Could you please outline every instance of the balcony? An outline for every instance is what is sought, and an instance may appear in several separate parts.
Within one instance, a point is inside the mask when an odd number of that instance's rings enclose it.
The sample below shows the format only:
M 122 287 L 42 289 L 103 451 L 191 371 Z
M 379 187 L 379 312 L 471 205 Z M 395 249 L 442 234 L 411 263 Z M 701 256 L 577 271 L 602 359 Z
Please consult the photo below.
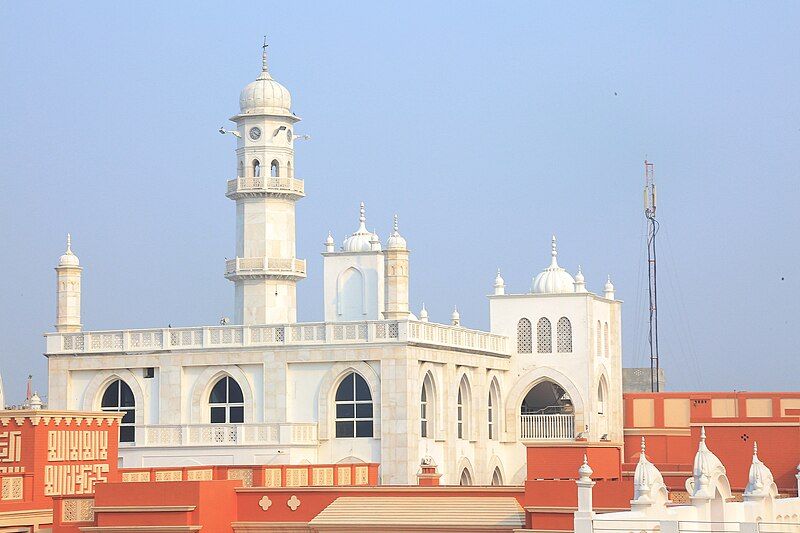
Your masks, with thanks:
M 266 195 L 286 198 L 297 199 L 304 197 L 304 184 L 303 180 L 291 178 L 273 177 L 248 177 L 246 178 L 238 178 L 227 181 L 227 197 L 235 200 L 240 198 L 264 196 Z
M 317 445 L 317 425 L 312 423 L 275 423 L 273 424 L 200 424 L 178 425 L 157 425 L 137 426 L 136 431 L 136 447 L 214 446 L 265 445 Z
M 520 440 L 574 440 L 575 436 L 575 422 L 574 415 L 570 414 L 531 414 L 527 415 L 520 415 Z
M 244 279 L 255 279 L 268 276 L 284 279 L 301 279 L 306 277 L 306 261 L 294 258 L 271 258 L 259 257 L 257 258 L 238 258 L 227 260 L 225 268 L 225 277 L 231 280 Z

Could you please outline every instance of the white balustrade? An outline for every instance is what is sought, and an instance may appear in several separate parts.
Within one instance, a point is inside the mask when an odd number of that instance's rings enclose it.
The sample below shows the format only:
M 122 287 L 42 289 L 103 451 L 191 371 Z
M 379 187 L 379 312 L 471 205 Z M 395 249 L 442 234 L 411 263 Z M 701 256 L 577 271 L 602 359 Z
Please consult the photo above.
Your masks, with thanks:
M 530 415 L 520 415 L 520 440 L 562 440 L 566 439 L 571 440 L 575 438 L 575 424 L 574 415 L 570 414 L 534 414 Z
M 269 177 L 250 177 L 246 178 L 238 178 L 227 181 L 227 194 L 254 192 L 266 192 L 287 193 L 300 195 L 304 195 L 304 184 L 303 180 L 291 178 Z
M 412 343 L 451 349 L 482 352 L 486 354 L 506 357 L 506 337 L 489 333 L 452 326 L 408 320 L 398 321 L 325 322 L 243 326 L 239 325 L 108 331 L 92 331 L 73 333 L 46 333 L 46 354 L 78 354 L 143 353 L 157 351 L 174 351 L 205 348 L 289 345 L 387 343 Z
M 295 423 L 279 424 L 200 424 L 178 425 L 151 425 L 137 427 L 137 437 L 143 434 L 143 443 L 136 442 L 136 446 L 153 447 L 188 446 L 272 445 L 285 444 L 317 444 L 317 425 L 312 423 Z

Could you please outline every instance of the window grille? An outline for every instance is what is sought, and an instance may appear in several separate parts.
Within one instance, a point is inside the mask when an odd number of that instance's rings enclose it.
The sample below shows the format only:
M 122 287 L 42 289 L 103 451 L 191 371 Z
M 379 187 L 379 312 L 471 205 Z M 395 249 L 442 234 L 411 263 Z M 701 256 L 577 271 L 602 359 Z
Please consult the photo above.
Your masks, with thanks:
M 519 320 L 517 327 L 517 353 L 532 353 L 532 328 L 530 320 L 523 318 Z
M 572 353 L 572 330 L 570 320 L 566 317 L 561 317 L 557 323 L 557 351 L 560 353 Z
M 541 317 L 537 324 L 537 349 L 538 353 L 552 353 L 552 330 L 551 323 L 547 318 Z

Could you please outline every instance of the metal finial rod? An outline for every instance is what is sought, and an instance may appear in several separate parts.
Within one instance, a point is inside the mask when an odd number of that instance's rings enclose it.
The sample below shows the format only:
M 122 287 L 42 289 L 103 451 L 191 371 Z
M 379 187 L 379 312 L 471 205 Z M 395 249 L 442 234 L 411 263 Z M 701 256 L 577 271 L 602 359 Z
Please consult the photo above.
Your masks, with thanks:
M 267 43 L 267 38 L 265 34 L 264 39 L 264 41 L 262 47 L 262 71 L 266 72 L 268 70 L 267 53 L 268 44 Z

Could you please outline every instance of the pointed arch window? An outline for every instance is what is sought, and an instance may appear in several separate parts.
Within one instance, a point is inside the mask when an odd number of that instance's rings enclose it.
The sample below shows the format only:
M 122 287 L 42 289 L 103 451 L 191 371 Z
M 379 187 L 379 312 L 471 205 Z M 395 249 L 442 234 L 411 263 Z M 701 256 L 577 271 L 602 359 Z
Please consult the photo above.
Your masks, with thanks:
M 491 482 L 491 486 L 499 486 L 503 485 L 502 475 L 500 471 L 499 467 L 495 467 L 493 473 Z
M 276 160 L 271 161 L 270 172 L 271 177 L 279 177 L 279 162 Z
M 497 411 L 499 407 L 497 390 L 494 382 L 490 387 L 488 398 L 487 407 L 488 436 L 489 440 L 496 440 L 498 437 Z
M 105 412 L 120 412 L 124 414 L 119 427 L 119 442 L 135 442 L 135 399 L 131 389 L 123 380 L 117 379 L 108 385 L 103 394 L 101 401 L 101 410 Z
M 609 357 L 609 331 L 608 322 L 605 322 L 603 331 L 604 335 L 604 353 L 605 357 Z
M 427 392 L 424 384 L 421 391 L 420 410 L 420 417 L 421 423 L 420 434 L 422 438 L 428 438 L 428 413 L 427 411 L 428 407 L 428 403 Z
M 597 397 L 597 402 L 598 406 L 597 409 L 599 415 L 605 415 L 605 396 L 606 398 L 604 382 L 601 378 L 601 380 L 598 384 Z
M 570 320 L 566 317 L 561 317 L 557 323 L 557 352 L 562 353 L 572 353 L 572 329 Z
M 210 417 L 211 424 L 227 424 L 244 423 L 244 400 L 242 390 L 236 380 L 227 375 L 216 382 L 212 389 L 209 397 Z
M 293 178 L 294 176 L 291 161 L 289 161 L 286 166 L 287 170 L 287 177 L 289 178 Z
M 538 353 L 552 353 L 552 328 L 550 320 L 542 316 L 537 323 L 537 349 Z
M 517 349 L 518 353 L 532 353 L 532 326 L 530 320 L 523 318 L 518 321 L 517 330 Z
M 335 401 L 336 416 L 335 425 L 337 438 L 368 437 L 373 437 L 373 404 L 370 389 L 365 379 L 359 374 L 351 371 L 341 382 L 336 390 Z
M 459 485 L 464 486 L 471 486 L 472 484 L 472 477 L 468 469 L 465 467 L 462 471 L 460 478 Z
M 254 177 L 261 177 L 260 164 L 259 160 L 255 159 L 254 159 L 252 163 L 253 178 Z
M 433 438 L 435 429 L 435 417 L 436 401 L 431 374 L 427 373 L 424 379 L 421 390 L 420 413 L 420 434 L 422 438 Z
M 465 375 L 460 383 L 457 395 L 457 437 L 460 439 L 468 439 L 470 434 L 469 422 L 471 414 L 470 392 L 466 377 Z
M 244 176 L 244 166 L 243 161 L 240 160 L 238 166 L 238 176 L 239 178 L 243 178 Z

